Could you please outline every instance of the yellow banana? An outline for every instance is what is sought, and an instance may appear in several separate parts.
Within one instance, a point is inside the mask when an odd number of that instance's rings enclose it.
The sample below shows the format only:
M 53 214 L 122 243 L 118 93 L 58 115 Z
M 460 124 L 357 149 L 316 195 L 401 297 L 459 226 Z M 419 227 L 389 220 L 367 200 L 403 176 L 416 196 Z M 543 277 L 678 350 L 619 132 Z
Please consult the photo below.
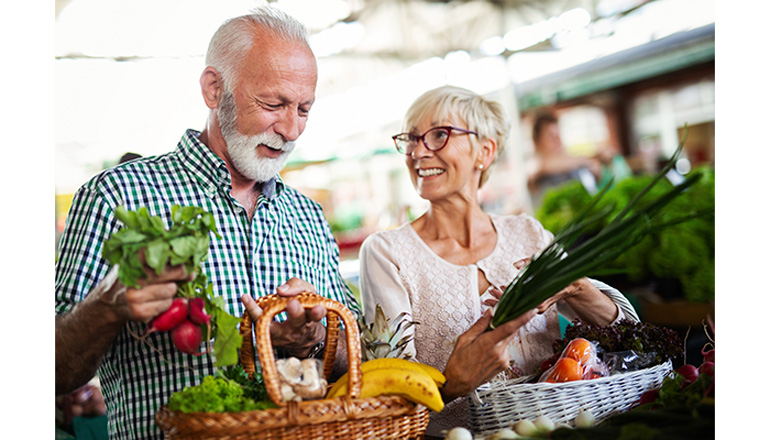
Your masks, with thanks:
M 347 391 L 347 382 L 349 377 L 348 373 L 344 373 L 331 387 L 327 393 L 326 398 L 332 398 L 337 397 L 346 393 Z M 344 385 L 345 391 L 343 392 L 339 392 Z
M 397 368 L 408 369 L 416 371 L 420 371 L 427 374 L 431 377 L 439 388 L 445 383 L 446 379 L 444 375 L 437 369 L 429 365 L 398 358 L 381 358 L 364 362 L 361 367 L 362 374 L 375 369 L 388 368 Z M 327 398 L 337 397 L 347 392 L 347 386 L 348 374 L 344 373 L 331 387 L 327 394 Z M 346 389 L 341 393 L 339 392 L 344 383 Z
M 420 369 L 431 377 L 440 388 L 445 383 L 446 379 L 444 375 L 437 369 L 429 365 L 399 358 L 382 358 L 368 361 L 362 364 L 362 373 L 373 369 L 386 368 Z
M 437 412 L 443 409 L 444 404 L 435 381 L 422 370 L 395 368 L 379 368 L 366 371 L 362 375 L 361 398 L 375 397 L 381 395 L 399 395 L 412 401 L 423 405 L 432 410 Z M 332 398 L 344 395 L 347 391 L 347 379 L 338 381 L 341 385 L 336 390 L 332 389 L 327 398 Z

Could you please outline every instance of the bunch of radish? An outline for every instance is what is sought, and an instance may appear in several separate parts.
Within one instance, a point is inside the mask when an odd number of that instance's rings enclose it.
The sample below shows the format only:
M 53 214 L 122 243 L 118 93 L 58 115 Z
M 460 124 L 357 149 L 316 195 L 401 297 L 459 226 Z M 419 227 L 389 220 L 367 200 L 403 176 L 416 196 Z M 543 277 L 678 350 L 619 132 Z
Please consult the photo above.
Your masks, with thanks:
M 706 375 L 711 379 L 706 383 L 710 384 L 702 391 L 703 397 L 714 397 L 714 382 L 715 375 L 714 371 L 715 359 L 714 342 L 704 324 L 704 329 L 708 338 L 712 342 L 705 344 L 701 351 L 703 357 L 703 361 L 699 367 L 689 364 L 685 364 L 674 370 L 676 374 L 682 378 L 681 383 L 681 389 L 687 388 L 698 380 L 699 376 Z M 660 388 L 647 391 L 640 396 L 639 404 L 655 403 L 660 395 Z M 709 316 L 708 325 L 713 335 L 714 332 L 714 325 Z
M 169 332 L 174 346 L 182 352 L 198 356 L 205 354 L 210 350 L 199 352 L 203 337 L 202 325 L 207 327 L 207 341 L 210 340 L 211 328 L 211 316 L 206 312 L 204 299 L 199 297 L 192 298 L 176 297 L 170 307 L 152 320 L 146 331 L 142 334 L 141 339 L 145 339 L 149 335 L 156 332 Z

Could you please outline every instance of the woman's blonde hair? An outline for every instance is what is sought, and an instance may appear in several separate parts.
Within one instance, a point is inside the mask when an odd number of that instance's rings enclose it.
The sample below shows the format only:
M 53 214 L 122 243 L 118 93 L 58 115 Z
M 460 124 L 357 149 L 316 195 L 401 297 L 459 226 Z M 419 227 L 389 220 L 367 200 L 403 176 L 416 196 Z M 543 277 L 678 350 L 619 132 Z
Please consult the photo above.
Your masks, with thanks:
M 420 121 L 427 117 L 431 117 L 436 121 L 460 118 L 468 127 L 460 127 L 478 132 L 478 140 L 471 138 L 474 145 L 485 139 L 494 139 L 498 145 L 493 163 L 501 156 L 504 150 L 510 130 L 510 122 L 502 105 L 498 102 L 484 97 L 467 89 L 454 86 L 446 85 L 431 90 L 419 96 L 406 112 L 403 130 L 407 132 L 414 129 Z M 481 172 L 480 187 L 489 179 L 489 166 Z

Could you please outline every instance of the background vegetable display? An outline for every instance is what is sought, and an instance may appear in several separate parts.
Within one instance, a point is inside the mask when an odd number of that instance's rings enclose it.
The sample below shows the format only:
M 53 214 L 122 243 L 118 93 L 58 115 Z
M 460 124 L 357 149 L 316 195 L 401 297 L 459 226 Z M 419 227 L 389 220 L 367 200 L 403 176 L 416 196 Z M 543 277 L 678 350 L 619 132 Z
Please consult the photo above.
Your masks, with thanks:
M 709 210 L 695 210 L 673 217 L 661 218 L 660 214 L 674 200 L 695 184 L 703 175 L 694 172 L 678 185 L 670 185 L 659 195 L 652 195 L 646 198 L 674 165 L 683 147 L 683 140 L 672 157 L 659 173 L 655 175 L 645 187 L 637 193 L 608 220 L 616 208 L 613 204 L 599 206 L 600 202 L 609 189 L 609 184 L 556 233 L 551 243 L 533 257 L 505 290 L 496 308 L 491 325 L 496 327 L 530 310 L 577 279 L 604 269 L 606 265 L 643 240 L 647 234 L 708 214 Z
M 198 207 L 173 205 L 171 209 L 171 226 L 166 230 L 162 217 L 151 216 L 145 206 L 131 212 L 121 205 L 115 209 L 116 218 L 125 226 L 114 234 L 104 243 L 103 256 L 110 263 L 119 265 L 118 276 L 120 282 L 129 287 L 139 287 L 139 280 L 146 277 L 145 269 L 149 268 L 160 274 L 167 265 L 184 265 L 188 273 L 196 274 L 192 281 L 178 283 L 177 297 L 170 308 L 152 320 L 143 335 L 137 337 L 143 340 L 153 332 L 170 332 L 174 346 L 186 353 L 200 356 L 213 351 L 216 366 L 234 365 L 238 362 L 238 349 L 241 345 L 242 338 L 238 331 L 239 318 L 229 314 L 225 309 L 224 298 L 213 296 L 213 287 L 201 269 L 201 262 L 207 259 L 211 233 L 221 239 L 216 229 L 213 215 Z M 207 348 L 203 353 L 198 350 L 205 336 Z M 214 338 L 213 350 L 209 345 Z
M 715 288 L 715 221 L 713 216 L 702 216 L 683 223 L 649 233 L 642 241 L 605 266 L 605 272 L 615 271 L 614 279 L 633 284 L 659 283 L 659 291 L 663 296 L 680 297 L 693 302 L 714 300 Z M 546 229 L 556 231 L 563 227 L 573 216 L 590 203 L 591 198 L 579 182 L 571 182 L 554 189 L 546 195 L 536 216 Z M 669 204 L 661 216 L 665 219 L 682 215 L 693 210 L 713 210 L 715 205 L 715 170 L 711 167 L 702 167 L 695 170 L 702 178 Z M 634 176 L 617 183 L 610 188 L 597 206 L 601 207 L 614 204 L 616 213 L 637 193 L 652 181 L 652 176 Z M 664 190 L 660 185 L 650 191 L 647 198 L 659 196 Z M 596 233 L 607 222 L 603 222 L 585 232 L 589 235 Z

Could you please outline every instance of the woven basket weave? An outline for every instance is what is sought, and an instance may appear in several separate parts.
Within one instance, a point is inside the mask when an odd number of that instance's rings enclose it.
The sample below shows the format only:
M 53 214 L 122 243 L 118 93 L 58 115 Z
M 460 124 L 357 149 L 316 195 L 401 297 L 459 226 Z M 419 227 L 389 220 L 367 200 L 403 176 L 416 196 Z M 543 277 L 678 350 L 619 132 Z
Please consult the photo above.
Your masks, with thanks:
M 169 411 L 164 405 L 156 415 L 156 422 L 168 439 L 217 439 L 228 440 L 265 439 L 278 440 L 331 439 L 348 440 L 369 438 L 384 439 L 423 439 L 428 422 L 428 412 L 425 407 L 413 403 L 399 396 L 383 396 L 361 399 L 361 349 L 356 320 L 350 311 L 341 304 L 312 293 L 303 293 L 295 297 L 306 310 L 320 304 L 327 308 L 327 331 L 324 361 L 324 374 L 327 380 L 332 370 L 339 333 L 339 319 L 345 324 L 348 355 L 348 394 L 336 398 L 295 402 L 282 402 L 280 385 L 273 352 L 269 328 L 274 316 L 284 310 L 289 299 L 275 295 L 260 298 L 257 302 L 263 312 L 253 328 L 267 394 L 279 408 L 235 413 L 185 413 Z M 252 325 L 248 313 L 243 313 L 240 329 L 243 339 L 240 356 L 241 362 L 247 372 L 252 375 L 255 371 L 251 333 Z
M 601 378 L 560 383 L 522 383 L 518 380 L 491 382 L 481 386 L 467 398 L 469 411 L 469 425 L 474 434 L 486 435 L 504 428 L 510 428 L 511 424 L 521 420 L 533 420 L 540 416 L 546 416 L 556 423 L 572 424 L 576 416 L 582 411 L 590 411 L 597 423 L 610 415 L 627 410 L 646 391 L 660 386 L 663 380 L 672 370 L 671 360 L 656 366 L 636 371 L 623 373 Z

